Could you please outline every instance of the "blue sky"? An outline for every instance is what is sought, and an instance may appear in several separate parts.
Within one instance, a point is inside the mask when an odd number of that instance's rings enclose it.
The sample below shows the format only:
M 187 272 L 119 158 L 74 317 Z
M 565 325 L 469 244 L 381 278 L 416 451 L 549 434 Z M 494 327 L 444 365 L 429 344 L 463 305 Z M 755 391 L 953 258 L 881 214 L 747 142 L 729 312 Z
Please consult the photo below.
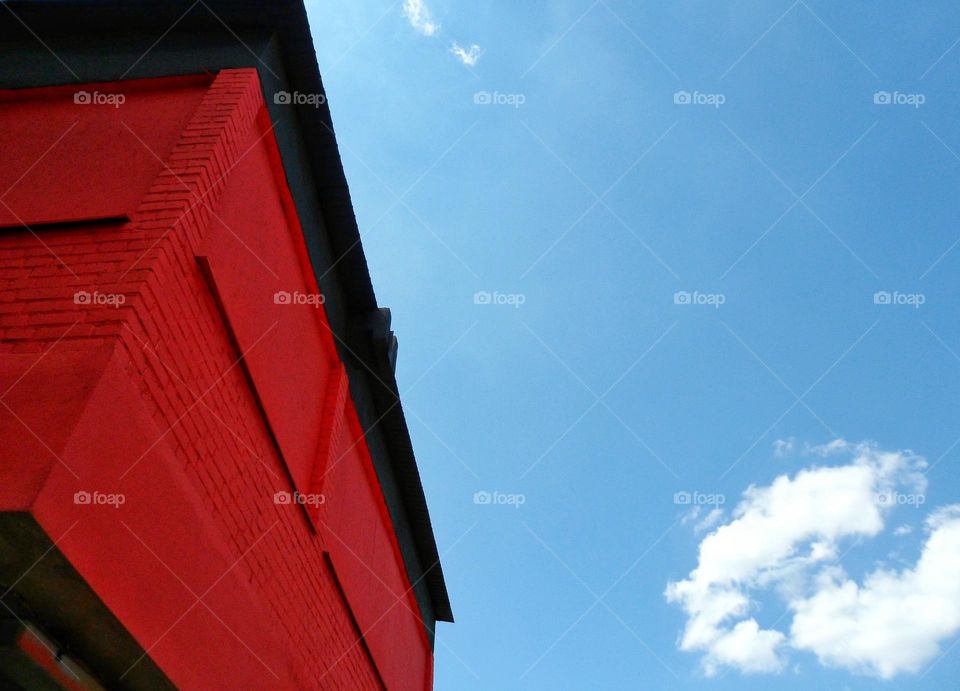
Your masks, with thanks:
M 458 623 L 439 627 L 435 682 L 438 689 L 810 689 L 954 689 L 960 669 L 960 592 L 940 575 L 957 566 L 960 440 L 960 299 L 960 120 L 960 7 L 951 2 L 691 1 L 669 3 L 565 0 L 550 3 L 346 0 L 307 5 L 368 261 L 380 303 L 392 308 L 400 345 L 398 376 Z

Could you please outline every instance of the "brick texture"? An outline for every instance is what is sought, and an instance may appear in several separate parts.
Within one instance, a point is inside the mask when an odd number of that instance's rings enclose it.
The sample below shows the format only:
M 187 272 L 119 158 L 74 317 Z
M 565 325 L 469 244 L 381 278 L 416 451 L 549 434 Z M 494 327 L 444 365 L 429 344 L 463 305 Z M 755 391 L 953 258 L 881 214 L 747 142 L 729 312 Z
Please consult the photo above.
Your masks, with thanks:
M 0 354 L 98 349 L 109 343 L 125 354 L 128 374 L 140 390 L 143 403 L 161 430 L 168 430 L 160 442 L 170 446 L 187 477 L 206 502 L 243 575 L 281 629 L 292 674 L 299 689 L 379 689 L 387 685 L 367 645 L 358 640 L 358 622 L 324 548 L 332 539 L 316 531 L 324 512 L 314 512 L 312 523 L 304 511 L 274 503 L 275 492 L 292 489 L 285 461 L 213 290 L 196 257 L 203 255 L 211 234 L 228 232 L 220 218 L 223 200 L 230 196 L 234 171 L 273 136 L 262 129 L 264 102 L 255 70 L 228 70 L 220 73 L 198 94 L 182 96 L 182 106 L 190 115 L 179 136 L 143 158 L 157 173 L 129 223 L 0 230 Z M 397 608 L 411 621 L 416 607 L 394 543 L 381 546 L 370 588 L 382 588 L 401 600 Z M 420 688 L 430 685 L 430 655 L 421 630 L 409 645 L 426 663 L 414 675 Z M 346 386 L 340 374 L 318 396 L 317 415 L 326 399 L 342 409 Z M 333 437 L 343 434 L 344 421 L 329 417 L 320 447 L 330 450 Z M 321 476 L 314 481 L 335 491 Z

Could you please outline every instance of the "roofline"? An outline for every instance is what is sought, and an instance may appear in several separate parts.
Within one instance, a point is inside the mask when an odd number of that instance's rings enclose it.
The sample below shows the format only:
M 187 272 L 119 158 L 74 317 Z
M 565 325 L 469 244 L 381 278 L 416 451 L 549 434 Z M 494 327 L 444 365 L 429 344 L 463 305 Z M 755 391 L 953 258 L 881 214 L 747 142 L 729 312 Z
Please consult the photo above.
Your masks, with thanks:
M 303 0 L 204 0 L 200 3 L 183 0 L 9 0 L 3 4 L 17 16 L 0 12 L 0 42 L 17 44 L 18 51 L 0 50 L 0 88 L 23 88 L 49 85 L 169 76 L 238 67 L 257 67 L 272 120 L 292 123 L 294 132 L 277 138 L 315 274 L 326 296 L 329 321 L 349 376 L 351 392 L 371 450 L 411 582 L 426 621 L 454 621 L 429 514 L 395 376 L 396 340 L 390 328 L 389 312 L 378 307 L 362 245 L 328 103 L 277 106 L 269 96 L 282 86 L 291 91 L 325 94 Z M 82 50 L 82 46 L 109 37 L 113 46 L 135 31 L 163 38 L 131 68 L 129 60 Z M 229 44 L 197 43 L 197 32 L 231 38 Z M 22 59 L 27 49 L 32 50 L 31 60 Z M 311 206 L 312 199 L 316 200 L 320 217 Z M 422 600 L 424 584 L 430 601 Z

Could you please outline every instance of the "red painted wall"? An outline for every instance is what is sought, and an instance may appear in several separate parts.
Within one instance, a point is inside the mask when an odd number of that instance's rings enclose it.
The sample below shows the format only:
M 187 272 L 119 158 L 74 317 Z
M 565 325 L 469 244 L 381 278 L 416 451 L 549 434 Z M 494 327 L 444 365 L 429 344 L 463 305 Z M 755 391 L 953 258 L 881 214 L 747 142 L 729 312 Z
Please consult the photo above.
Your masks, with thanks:
M 0 93 L 0 510 L 31 510 L 73 565 L 174 682 L 185 689 L 243 688 L 424 689 L 432 684 L 432 656 L 322 306 L 307 298 L 277 301 L 276 296 L 318 294 L 254 70 L 232 70 L 205 77 Z M 122 102 L 74 103 L 76 90 L 124 96 Z M 310 506 L 282 502 L 294 492 L 317 500 Z

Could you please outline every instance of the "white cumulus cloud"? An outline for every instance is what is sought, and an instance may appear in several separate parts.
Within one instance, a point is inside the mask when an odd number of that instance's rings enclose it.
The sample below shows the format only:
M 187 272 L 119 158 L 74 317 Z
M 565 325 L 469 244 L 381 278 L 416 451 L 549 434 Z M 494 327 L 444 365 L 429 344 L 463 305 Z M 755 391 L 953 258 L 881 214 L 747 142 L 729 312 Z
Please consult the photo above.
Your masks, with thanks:
M 712 642 L 704 663 L 707 674 L 712 677 L 722 666 L 735 666 L 745 673 L 768 673 L 781 671 L 784 666 L 784 660 L 778 651 L 785 637 L 781 632 L 770 630 L 761 630 L 755 619 L 748 619 L 739 622 L 731 629 L 722 634 Z
M 939 653 L 941 641 L 955 634 L 960 626 L 960 504 L 937 511 L 927 522 L 928 536 L 917 564 L 912 568 L 899 571 L 877 570 L 868 575 L 861 585 L 850 579 L 840 570 L 825 573 L 814 595 L 790 602 L 794 615 L 790 633 L 792 647 L 813 652 L 824 665 L 848 668 L 888 679 L 902 672 L 918 672 Z
M 821 458 L 846 457 L 843 464 L 813 466 L 791 476 L 779 475 L 769 486 L 750 486 L 728 521 L 711 532 L 700 542 L 698 564 L 686 579 L 667 584 L 666 599 L 682 607 L 688 618 L 678 644 L 682 650 L 701 653 L 704 670 L 709 676 L 728 666 L 744 673 L 775 673 L 785 669 L 791 649 L 813 652 L 822 664 L 887 678 L 899 673 L 916 672 L 937 655 L 941 642 L 960 630 L 960 507 L 949 507 L 934 513 L 927 523 L 928 537 L 916 566 L 899 572 L 880 569 L 868 575 L 861 585 L 850 579 L 836 562 L 840 540 L 873 538 L 884 531 L 886 518 L 900 496 L 921 496 L 926 489 L 923 459 L 908 451 L 885 451 L 870 443 L 850 444 L 840 439 L 808 451 Z M 782 630 L 762 627 L 754 615 L 758 607 L 754 595 L 770 590 L 784 600 L 793 619 Z

